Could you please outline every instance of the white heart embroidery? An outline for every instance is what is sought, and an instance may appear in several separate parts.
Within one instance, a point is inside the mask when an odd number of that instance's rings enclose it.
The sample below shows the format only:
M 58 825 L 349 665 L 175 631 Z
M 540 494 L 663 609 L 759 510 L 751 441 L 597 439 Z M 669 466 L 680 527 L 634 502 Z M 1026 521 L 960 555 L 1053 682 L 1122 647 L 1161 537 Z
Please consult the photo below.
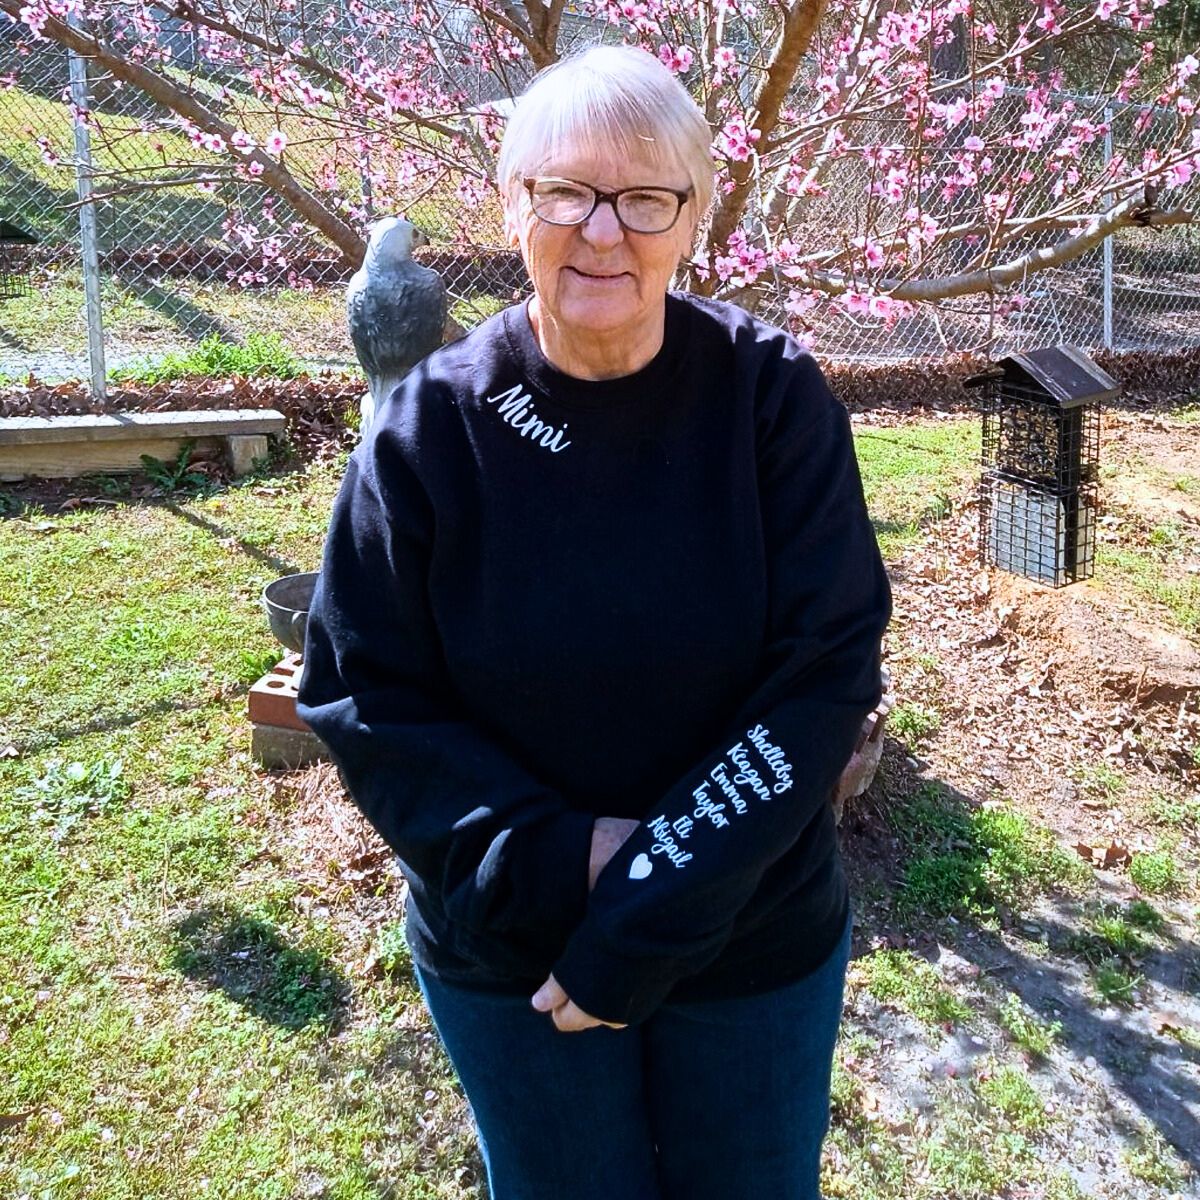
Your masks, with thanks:
M 630 879 L 642 879 L 648 876 L 651 872 L 653 868 L 653 864 L 645 853 L 640 853 L 631 863 L 628 874 Z

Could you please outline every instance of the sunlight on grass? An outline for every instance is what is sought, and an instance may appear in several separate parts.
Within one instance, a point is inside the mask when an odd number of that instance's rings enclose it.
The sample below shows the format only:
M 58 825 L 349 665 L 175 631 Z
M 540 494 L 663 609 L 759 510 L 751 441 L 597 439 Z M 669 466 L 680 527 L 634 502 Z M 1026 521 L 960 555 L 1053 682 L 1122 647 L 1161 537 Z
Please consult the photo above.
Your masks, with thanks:
M 890 429 L 856 428 L 855 443 L 868 506 L 885 558 L 892 558 L 921 539 L 923 524 L 946 517 L 948 498 L 968 487 L 977 476 L 980 436 L 978 422 L 969 418 L 961 420 L 909 423 Z

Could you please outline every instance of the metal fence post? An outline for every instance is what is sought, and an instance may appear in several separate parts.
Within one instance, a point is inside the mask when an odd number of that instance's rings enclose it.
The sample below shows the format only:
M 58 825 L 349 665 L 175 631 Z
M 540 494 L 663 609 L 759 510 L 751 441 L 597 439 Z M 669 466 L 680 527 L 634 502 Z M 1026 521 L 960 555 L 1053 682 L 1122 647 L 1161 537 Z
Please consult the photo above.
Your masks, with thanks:
M 1113 349 L 1113 247 L 1112 242 L 1113 234 L 1110 233 L 1103 241 L 1103 345 L 1105 349 Z M 1112 126 L 1114 110 L 1108 105 L 1105 110 L 1104 162 L 1105 166 L 1105 176 L 1113 155 Z M 1108 192 L 1106 196 L 1105 208 L 1111 208 L 1113 203 L 1112 193 Z
M 85 116 L 90 108 L 86 59 L 72 51 L 68 51 L 72 102 L 74 110 L 74 125 L 76 188 L 80 206 L 79 212 L 82 261 L 86 304 L 92 398 L 102 404 L 106 398 L 106 376 L 96 213 L 92 197 L 92 165 L 89 131 Z M 68 19 L 72 27 L 83 30 L 83 22 L 73 13 Z

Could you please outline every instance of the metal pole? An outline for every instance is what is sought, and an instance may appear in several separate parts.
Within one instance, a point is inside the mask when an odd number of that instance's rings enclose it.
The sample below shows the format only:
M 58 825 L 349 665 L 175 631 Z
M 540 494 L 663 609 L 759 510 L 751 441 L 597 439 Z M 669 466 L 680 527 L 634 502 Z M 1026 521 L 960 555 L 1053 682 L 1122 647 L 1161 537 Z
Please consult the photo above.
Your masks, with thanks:
M 89 130 L 83 114 L 90 110 L 86 59 L 69 50 L 71 94 L 74 110 L 75 159 L 77 192 L 79 201 L 81 247 L 85 290 L 92 397 L 102 404 L 106 398 L 106 377 L 96 214 L 92 196 L 92 165 Z M 72 27 L 82 30 L 84 25 L 78 15 L 72 13 L 67 20 Z
M 1105 349 L 1113 349 L 1113 258 L 1112 233 L 1103 240 L 1103 345 Z M 1113 157 L 1112 126 L 1114 109 L 1109 105 L 1105 110 L 1104 162 L 1106 171 Z M 1107 192 L 1105 199 L 1105 209 L 1111 208 L 1113 203 L 1112 192 Z

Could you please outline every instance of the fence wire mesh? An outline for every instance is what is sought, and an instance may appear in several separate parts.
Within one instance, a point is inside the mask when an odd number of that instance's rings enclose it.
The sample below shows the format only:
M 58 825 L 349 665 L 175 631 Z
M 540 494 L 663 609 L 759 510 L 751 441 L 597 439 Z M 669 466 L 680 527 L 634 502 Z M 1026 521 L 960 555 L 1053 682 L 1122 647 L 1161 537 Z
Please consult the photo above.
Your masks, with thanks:
M 185 349 L 208 334 L 239 342 L 250 332 L 275 333 L 310 369 L 355 367 L 353 350 L 344 326 L 342 294 L 353 267 L 286 201 L 244 173 L 213 170 L 212 159 L 191 145 L 178 119 L 142 92 L 91 68 L 87 117 L 94 176 L 108 369 L 168 351 Z M 890 362 L 969 351 L 994 353 L 1059 342 L 1124 350 L 1171 350 L 1200 342 L 1200 224 L 1121 231 L 1102 246 L 1061 268 L 1035 273 L 1016 287 L 1021 302 L 1005 306 L 987 293 L 923 304 L 891 327 L 824 303 L 813 315 L 815 350 L 830 361 Z M 34 235 L 33 297 L 0 302 L 0 376 L 87 377 L 87 357 L 75 171 L 75 139 L 66 52 L 0 21 L 0 217 Z M 418 256 L 441 273 L 451 296 L 453 318 L 465 329 L 527 293 L 528 281 L 518 258 L 505 248 L 495 196 L 437 164 L 429 177 L 410 179 L 405 212 L 432 235 L 433 245 Z M 337 130 L 313 125 L 290 142 L 291 169 L 310 182 L 347 221 L 361 229 L 379 214 L 377 186 L 396 165 L 355 156 Z M 789 214 L 787 232 L 800 245 L 829 230 L 868 223 L 873 167 L 861 156 L 836 162 L 823 192 Z M 197 34 L 181 25 L 168 29 L 175 76 L 219 99 L 239 82 L 198 53 Z M 470 56 L 450 52 L 445 65 L 458 90 L 476 103 L 491 102 L 524 85 L 529 68 L 512 63 L 513 78 L 501 80 L 464 65 Z M 1113 146 L 1134 164 L 1170 117 L 1130 108 L 1113 114 Z M 319 51 L 329 62 L 348 52 L 346 13 L 334 4 Z M 981 248 L 967 240 L 922 265 L 926 273 L 960 268 Z M 1019 203 L 1031 215 L 1053 201 L 1054 175 L 1031 179 Z M 1012 258 L 1063 235 L 1061 226 L 1014 238 L 1001 257 Z M 787 323 L 786 286 L 766 290 L 757 310 L 766 318 Z M 1024 102 L 1020 94 L 1004 97 L 987 118 L 999 129 Z M 1200 207 L 1200 175 L 1170 196 L 1172 206 Z M 596 39 L 596 28 L 567 19 L 564 45 Z M 1077 169 L 1103 167 L 1104 145 L 1100 140 L 1086 147 Z M 951 171 L 952 144 L 930 158 L 930 172 Z M 466 24 L 445 29 L 448 50 L 473 36 Z M 864 127 L 845 131 L 852 141 L 869 145 L 882 131 Z M 378 52 L 395 57 L 395 44 Z

